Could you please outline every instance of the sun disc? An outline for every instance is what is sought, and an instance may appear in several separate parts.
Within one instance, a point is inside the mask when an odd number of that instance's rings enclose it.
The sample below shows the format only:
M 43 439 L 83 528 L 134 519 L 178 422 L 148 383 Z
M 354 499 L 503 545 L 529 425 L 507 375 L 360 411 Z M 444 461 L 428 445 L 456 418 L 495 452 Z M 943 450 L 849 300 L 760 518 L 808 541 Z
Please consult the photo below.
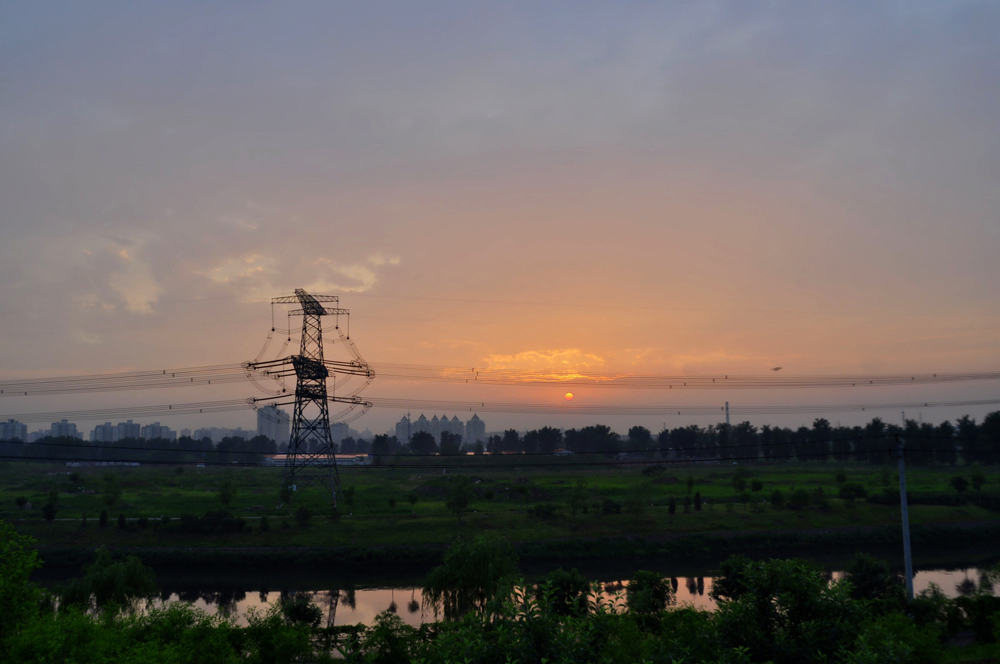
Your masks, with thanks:
M 572 401 L 574 397 L 573 393 L 569 392 L 565 394 L 565 399 L 568 401 Z

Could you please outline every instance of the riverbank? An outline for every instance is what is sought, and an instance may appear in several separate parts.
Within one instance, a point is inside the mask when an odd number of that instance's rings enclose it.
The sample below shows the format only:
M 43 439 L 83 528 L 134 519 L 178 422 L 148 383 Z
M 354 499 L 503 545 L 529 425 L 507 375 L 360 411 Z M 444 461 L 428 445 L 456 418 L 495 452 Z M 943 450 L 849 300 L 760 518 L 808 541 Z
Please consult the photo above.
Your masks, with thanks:
M 833 555 L 851 556 L 856 551 L 898 551 L 901 546 L 900 527 L 868 527 L 854 528 L 825 528 L 776 531 L 714 532 L 693 534 L 671 534 L 657 537 L 570 538 L 546 541 L 514 542 L 523 565 L 552 564 L 578 565 L 609 560 L 636 560 L 666 558 L 699 562 L 699 566 L 739 553 L 759 557 Z M 242 547 L 228 546 L 206 547 L 169 547 L 107 546 L 114 554 L 135 555 L 154 568 L 183 568 L 192 566 L 217 569 L 233 568 L 310 567 L 334 569 L 366 568 L 375 565 L 425 569 L 440 564 L 448 544 L 355 546 L 339 547 Z M 910 528 L 914 556 L 931 558 L 960 548 L 964 552 L 978 550 L 989 551 L 1000 544 L 1000 520 L 951 525 L 917 525 Z M 78 568 L 94 560 L 97 548 L 76 546 L 39 546 L 38 550 L 47 568 Z

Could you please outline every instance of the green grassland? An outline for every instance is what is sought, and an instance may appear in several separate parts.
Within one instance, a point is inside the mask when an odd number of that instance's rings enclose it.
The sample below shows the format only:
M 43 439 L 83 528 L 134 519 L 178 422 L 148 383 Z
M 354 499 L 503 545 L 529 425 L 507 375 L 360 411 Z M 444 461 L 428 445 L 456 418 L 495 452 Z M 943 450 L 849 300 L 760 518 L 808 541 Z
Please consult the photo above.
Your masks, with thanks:
M 444 546 L 458 537 L 494 530 L 519 543 L 623 537 L 665 539 L 712 533 L 793 532 L 898 525 L 900 516 L 898 501 L 874 504 L 862 500 L 850 502 L 838 498 L 837 470 L 843 470 L 847 482 L 862 484 L 869 494 L 889 495 L 898 491 L 898 479 L 893 469 L 855 465 L 766 465 L 746 467 L 749 502 L 741 501 L 732 481 L 735 467 L 719 465 L 671 465 L 652 475 L 632 466 L 596 469 L 584 466 L 551 467 L 473 467 L 443 472 L 438 468 L 341 468 L 341 485 L 354 491 L 350 504 L 341 504 L 337 520 L 317 488 L 301 490 L 292 501 L 278 508 L 281 468 L 243 467 L 230 469 L 213 467 L 68 468 L 63 465 L 18 462 L 0 466 L 0 516 L 45 546 L 76 547 L 323 547 Z M 1000 513 L 968 503 L 952 505 L 914 504 L 909 509 L 913 525 L 1000 522 Z M 907 477 L 910 494 L 956 495 L 948 483 L 955 474 L 969 476 L 969 469 L 908 468 Z M 183 531 L 177 520 L 183 514 L 199 515 L 224 510 L 247 522 L 241 531 L 214 535 Z M 445 499 L 456 476 L 471 478 L 472 498 L 461 522 L 446 508 Z M 766 501 L 776 489 L 787 497 L 800 488 L 808 491 L 814 503 L 802 509 L 777 508 Z M 112 474 L 122 489 L 117 502 L 110 508 L 105 501 L 105 476 Z M 982 494 L 1000 493 L 997 471 L 986 468 Z M 57 491 L 56 521 L 44 521 L 40 507 Z M 569 503 L 578 483 L 583 483 L 586 509 L 572 510 Z M 685 498 L 699 492 L 704 502 L 702 511 L 684 507 Z M 236 489 L 228 508 L 220 500 L 220 488 L 227 483 Z M 111 516 L 107 529 L 98 527 L 98 514 L 106 508 Z M 294 517 L 302 506 L 313 512 L 305 525 Z M 620 505 L 620 512 L 601 509 L 608 500 Z M 533 507 L 549 505 L 549 514 L 535 516 Z M 31 501 L 32 509 L 17 507 L 18 497 Z M 127 528 L 118 528 L 117 515 L 126 515 Z M 260 516 L 267 516 L 269 529 L 260 528 Z M 750 491 L 754 479 L 762 484 L 760 491 Z M 669 513 L 670 498 L 676 501 L 676 513 Z M 146 517 L 149 525 L 138 527 L 138 517 Z

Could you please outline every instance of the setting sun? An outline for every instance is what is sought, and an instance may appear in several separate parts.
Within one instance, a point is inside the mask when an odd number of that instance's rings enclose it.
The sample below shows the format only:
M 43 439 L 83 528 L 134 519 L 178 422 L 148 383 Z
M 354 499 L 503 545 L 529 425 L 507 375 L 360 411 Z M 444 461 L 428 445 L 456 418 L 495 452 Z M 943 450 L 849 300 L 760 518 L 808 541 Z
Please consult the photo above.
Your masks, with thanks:
M 565 394 L 565 399 L 568 401 L 572 401 L 574 397 L 573 393 L 569 392 Z

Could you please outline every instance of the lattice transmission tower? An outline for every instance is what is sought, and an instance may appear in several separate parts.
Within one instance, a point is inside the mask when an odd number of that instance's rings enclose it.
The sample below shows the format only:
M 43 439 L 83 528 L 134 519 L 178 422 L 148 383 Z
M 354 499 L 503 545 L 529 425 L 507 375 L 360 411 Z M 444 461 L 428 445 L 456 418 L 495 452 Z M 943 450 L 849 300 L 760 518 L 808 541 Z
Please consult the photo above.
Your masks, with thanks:
M 313 295 L 297 288 L 293 296 L 272 298 L 272 321 L 274 305 L 298 304 L 299 308 L 288 311 L 289 322 L 292 316 L 302 316 L 300 348 L 298 354 L 267 361 L 256 360 L 244 364 L 245 370 L 283 382 L 286 378 L 295 377 L 294 397 L 283 391 L 275 396 L 250 399 L 254 405 L 263 402 L 278 405 L 294 405 L 288 452 L 285 460 L 282 500 L 289 500 L 295 492 L 313 484 L 320 484 L 329 502 L 335 507 L 341 492 L 330 423 L 329 403 L 347 404 L 335 419 L 342 420 L 348 414 L 361 407 L 359 415 L 372 406 L 357 395 L 374 377 L 374 372 L 362 358 L 348 335 L 344 335 L 339 324 L 340 316 L 349 316 L 349 311 L 339 307 L 339 297 L 330 295 Z M 323 316 L 334 316 L 337 336 L 333 341 L 344 346 L 351 358 L 345 362 L 325 359 L 322 320 Z M 337 374 L 363 378 L 363 384 L 346 396 L 336 396 L 333 389 L 328 389 L 327 381 L 331 378 L 335 388 Z

